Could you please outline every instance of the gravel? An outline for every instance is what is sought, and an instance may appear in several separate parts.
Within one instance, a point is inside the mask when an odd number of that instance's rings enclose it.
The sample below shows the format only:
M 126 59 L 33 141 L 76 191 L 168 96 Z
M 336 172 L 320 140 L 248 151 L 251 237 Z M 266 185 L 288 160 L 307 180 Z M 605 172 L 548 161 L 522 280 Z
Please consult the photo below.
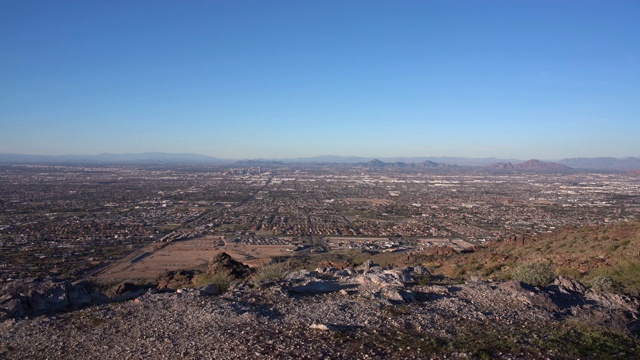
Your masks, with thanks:
M 220 296 L 208 296 L 197 289 L 184 289 L 180 292 L 159 292 L 152 290 L 133 300 L 90 307 L 81 310 L 25 319 L 10 319 L 0 323 L 0 358 L 7 359 L 253 359 L 352 359 L 385 358 L 391 359 L 464 358 L 472 355 L 452 349 L 431 348 L 425 344 L 436 344 L 444 339 L 455 339 L 463 328 L 512 330 L 540 326 L 554 326 L 568 318 L 577 318 L 583 313 L 593 314 L 599 306 L 596 300 L 560 307 L 554 305 L 553 292 L 532 291 L 519 285 L 478 281 L 456 285 L 413 286 L 409 288 L 416 301 L 410 303 L 392 300 L 364 291 L 344 291 L 311 295 L 290 293 L 286 285 L 277 283 L 265 288 L 257 288 L 241 283 Z M 618 305 L 611 303 L 609 296 L 607 313 L 618 312 L 629 317 L 629 309 L 637 305 L 637 299 L 617 299 Z M 491 354 L 497 358 L 531 358 L 531 351 L 520 354 Z

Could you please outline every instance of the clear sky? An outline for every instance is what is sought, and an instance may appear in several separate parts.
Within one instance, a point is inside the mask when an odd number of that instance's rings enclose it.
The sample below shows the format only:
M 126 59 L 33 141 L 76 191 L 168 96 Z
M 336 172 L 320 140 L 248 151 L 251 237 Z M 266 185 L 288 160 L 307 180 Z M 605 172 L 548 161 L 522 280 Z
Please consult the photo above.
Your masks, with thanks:
M 234 1 L 90 0 L 65 1 L 0 0 L 0 153 L 55 154 L 88 154 L 162 151 L 196 153 L 226 158 L 273 158 L 323 155 L 388 156 L 448 156 L 558 159 L 579 156 L 640 156 L 640 1 L 533 0 L 405 1 L 346 0 Z

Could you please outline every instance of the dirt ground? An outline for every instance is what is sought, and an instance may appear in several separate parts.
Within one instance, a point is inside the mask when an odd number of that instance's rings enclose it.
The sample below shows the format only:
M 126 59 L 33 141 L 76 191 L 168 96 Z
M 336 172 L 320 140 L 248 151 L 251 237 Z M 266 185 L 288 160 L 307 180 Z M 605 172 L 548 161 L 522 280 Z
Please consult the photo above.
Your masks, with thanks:
M 132 253 L 108 266 L 95 276 L 101 279 L 152 279 L 164 272 L 173 270 L 190 269 L 208 263 L 211 258 L 218 253 L 224 251 L 237 260 L 253 267 L 268 263 L 274 256 L 291 256 L 291 250 L 296 246 L 280 245 L 244 245 L 224 242 L 224 237 L 213 236 L 169 243 L 153 243 Z

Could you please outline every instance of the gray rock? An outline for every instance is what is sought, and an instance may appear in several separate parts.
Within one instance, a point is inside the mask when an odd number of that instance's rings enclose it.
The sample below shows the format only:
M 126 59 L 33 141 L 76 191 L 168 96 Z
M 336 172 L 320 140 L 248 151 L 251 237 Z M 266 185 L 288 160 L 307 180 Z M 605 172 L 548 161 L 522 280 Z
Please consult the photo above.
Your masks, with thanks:
M 313 323 L 315 324 L 310 325 L 310 329 L 325 331 L 327 331 L 331 330 L 331 326 L 329 325 L 323 324 L 319 324 Z
M 310 272 L 306 270 L 301 270 L 297 271 L 293 271 L 286 274 L 285 279 L 287 281 L 295 282 L 299 282 L 304 281 L 309 279 L 313 279 L 317 277 L 318 273 L 319 272 L 315 271 Z
M 309 282 L 304 285 L 294 286 L 289 289 L 290 292 L 301 294 L 319 294 L 326 293 L 335 292 L 352 287 L 354 285 L 345 284 L 341 284 L 340 282 L 332 280 L 315 280 Z
M 69 308 L 69 302 L 67 294 L 70 284 L 65 281 L 45 280 L 45 281 L 33 284 L 25 293 L 27 305 L 35 312 L 39 313 L 61 311 Z
M 201 289 L 200 293 L 205 296 L 219 295 L 221 293 L 219 288 L 213 284 L 208 284 L 210 285 L 207 285 Z
M 381 292 L 381 296 L 386 299 L 398 302 L 400 302 L 404 301 L 403 297 L 402 296 L 398 290 L 390 289 L 386 289 Z
M 92 302 L 92 298 L 90 294 L 86 288 L 82 285 L 78 284 L 79 285 L 73 285 L 69 287 L 68 292 L 68 300 L 71 307 L 75 309 L 90 305 Z
M 403 301 L 407 302 L 408 303 L 413 303 L 417 302 L 417 300 L 416 296 L 413 292 L 405 290 L 400 290 L 399 292 L 402 297 Z
M 407 268 L 411 270 L 411 275 L 426 275 L 431 276 L 431 274 L 429 270 L 425 267 L 420 265 L 419 266 L 411 267 Z
M 398 274 L 392 271 L 391 272 L 375 273 L 371 273 L 358 276 L 354 280 L 362 286 L 369 287 L 375 286 L 380 288 L 387 287 L 403 287 L 404 283 L 400 279 Z
M 363 263 L 363 264 L 356 268 L 356 270 L 358 270 L 362 272 L 364 274 L 366 274 L 371 271 L 372 268 L 377 267 L 379 268 L 379 265 L 375 264 L 372 260 L 368 260 Z
M 342 277 L 348 277 L 354 274 L 354 271 L 351 269 L 342 269 L 344 270 L 340 270 L 335 273 L 335 276 Z
M 500 284 L 499 288 L 508 292 L 512 296 L 519 300 L 523 303 L 549 311 L 555 311 L 559 310 L 557 305 L 552 300 L 548 294 L 540 291 L 538 291 L 533 288 L 518 281 L 508 281 Z
M 13 297 L 13 296 L 9 294 L 3 294 L 5 295 L 0 295 L 0 304 L 2 304 L 14 298 Z
M 557 285 L 561 290 L 567 290 L 574 293 L 583 294 L 587 291 L 586 287 L 579 281 L 569 277 L 563 276 L 559 276 L 554 280 L 553 285 Z
M 22 302 L 18 299 L 12 299 L 1 304 L 0 306 L 0 320 L 4 320 L 8 318 L 20 318 L 26 316 L 27 312 Z

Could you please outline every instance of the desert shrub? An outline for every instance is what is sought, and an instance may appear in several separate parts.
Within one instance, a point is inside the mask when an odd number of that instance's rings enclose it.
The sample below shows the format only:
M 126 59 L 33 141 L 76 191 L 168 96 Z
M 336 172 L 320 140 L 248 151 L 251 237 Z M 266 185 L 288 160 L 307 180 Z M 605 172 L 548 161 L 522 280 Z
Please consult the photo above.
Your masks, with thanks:
M 231 282 L 235 280 L 234 276 L 228 273 L 220 272 L 221 273 L 209 274 L 205 273 L 199 274 L 194 277 L 192 281 L 193 286 L 198 287 L 203 287 L 212 284 L 216 286 L 221 292 L 225 292 L 230 286 Z
M 283 262 L 271 263 L 264 265 L 257 269 L 255 273 L 251 277 L 251 282 L 256 285 L 263 283 L 278 281 L 284 279 L 287 273 L 292 270 L 292 264 L 288 262 Z
M 548 263 L 530 263 L 519 266 L 515 269 L 511 276 L 512 279 L 518 281 L 534 286 L 540 287 L 548 285 L 555 279 L 555 275 L 551 267 Z
M 614 290 L 616 287 L 615 281 L 610 277 L 605 275 L 600 275 L 602 276 L 597 276 L 591 279 L 590 284 L 592 288 L 592 289 L 600 291 L 605 291 L 609 292 Z

